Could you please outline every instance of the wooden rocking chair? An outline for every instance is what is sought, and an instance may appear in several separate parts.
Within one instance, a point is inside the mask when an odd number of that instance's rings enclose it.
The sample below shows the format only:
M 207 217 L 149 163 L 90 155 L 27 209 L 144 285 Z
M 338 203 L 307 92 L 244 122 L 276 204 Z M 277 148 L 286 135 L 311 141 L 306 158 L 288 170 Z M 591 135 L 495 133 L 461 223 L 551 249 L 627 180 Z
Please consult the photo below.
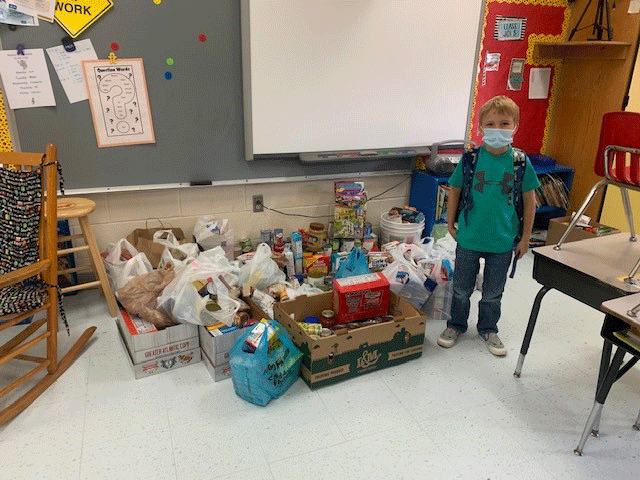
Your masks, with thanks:
M 0 153 L 0 332 L 10 328 L 40 312 L 46 312 L 46 317 L 32 322 L 0 347 L 0 367 L 12 360 L 35 362 L 37 366 L 24 375 L 5 386 L 0 384 L 0 399 L 46 368 L 48 373 L 14 402 L 0 410 L 0 426 L 12 419 L 27 407 L 41 394 L 73 363 L 97 328 L 89 327 L 59 362 L 57 356 L 58 310 L 57 271 L 57 150 L 55 145 L 48 145 L 45 153 Z M 27 350 L 46 339 L 46 357 L 40 357 L 24 354 Z M 44 331 L 34 338 L 28 339 L 44 326 Z

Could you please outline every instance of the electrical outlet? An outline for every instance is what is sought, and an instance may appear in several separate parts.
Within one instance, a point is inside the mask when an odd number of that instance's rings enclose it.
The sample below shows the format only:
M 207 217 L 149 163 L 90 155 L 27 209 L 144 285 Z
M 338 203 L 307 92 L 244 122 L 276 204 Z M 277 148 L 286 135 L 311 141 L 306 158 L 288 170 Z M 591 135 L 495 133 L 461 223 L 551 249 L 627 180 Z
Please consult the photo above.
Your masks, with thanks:
M 252 200 L 253 213 L 254 212 L 263 212 L 264 210 L 263 195 L 253 195 Z

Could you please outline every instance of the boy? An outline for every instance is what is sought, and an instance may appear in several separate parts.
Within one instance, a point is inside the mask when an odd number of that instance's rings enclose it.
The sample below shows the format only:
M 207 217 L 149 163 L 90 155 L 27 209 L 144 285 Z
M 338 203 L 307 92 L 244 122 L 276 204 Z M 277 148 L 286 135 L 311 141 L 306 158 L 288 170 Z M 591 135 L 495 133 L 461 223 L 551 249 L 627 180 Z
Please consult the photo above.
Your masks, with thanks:
M 498 356 L 505 356 L 507 351 L 497 334 L 501 308 L 501 300 L 512 255 L 519 260 L 527 251 L 535 214 L 535 190 L 540 183 L 525 153 L 512 148 L 513 136 L 518 127 L 519 117 L 519 107 L 507 96 L 497 96 L 488 101 L 479 111 L 479 125 L 483 135 L 483 146 L 465 153 L 450 179 L 448 218 L 448 231 L 457 241 L 455 270 L 453 280 L 453 297 L 451 311 L 451 319 L 437 341 L 440 346 L 450 348 L 455 344 L 459 336 L 467 330 L 470 302 L 479 269 L 479 258 L 485 259 L 482 295 L 479 305 L 478 332 L 491 353 Z

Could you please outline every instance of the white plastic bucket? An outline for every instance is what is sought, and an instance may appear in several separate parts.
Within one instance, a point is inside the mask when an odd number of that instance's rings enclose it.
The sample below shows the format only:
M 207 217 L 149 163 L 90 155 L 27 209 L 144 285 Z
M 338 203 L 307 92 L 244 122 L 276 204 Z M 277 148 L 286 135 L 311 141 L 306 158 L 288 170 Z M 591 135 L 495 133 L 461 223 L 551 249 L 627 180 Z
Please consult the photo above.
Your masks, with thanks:
M 381 230 L 381 243 L 384 244 L 393 241 L 397 241 L 407 243 L 418 243 L 422 237 L 422 233 L 424 229 L 424 220 L 420 223 L 398 223 L 390 220 L 388 213 L 383 213 L 380 220 Z

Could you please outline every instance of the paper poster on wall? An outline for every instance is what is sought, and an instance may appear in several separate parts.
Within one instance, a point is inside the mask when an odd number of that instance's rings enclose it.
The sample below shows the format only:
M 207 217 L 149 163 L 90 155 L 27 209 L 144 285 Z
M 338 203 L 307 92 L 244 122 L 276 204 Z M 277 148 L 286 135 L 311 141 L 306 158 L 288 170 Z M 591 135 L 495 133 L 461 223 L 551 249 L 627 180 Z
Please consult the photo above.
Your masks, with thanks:
M 66 52 L 64 46 L 60 45 L 46 49 L 48 55 L 56 71 L 70 103 L 75 103 L 84 100 L 88 98 L 82 67 L 82 60 L 98 59 L 90 39 L 80 40 L 75 42 L 75 50 L 72 52 Z
M 21 55 L 15 50 L 6 50 L 0 51 L 0 73 L 10 108 L 15 109 L 49 106 L 55 106 L 55 100 L 47 67 L 43 49 L 25 49 Z
M 520 91 L 522 87 L 524 80 L 524 74 L 525 58 L 514 58 L 511 60 L 511 64 L 507 84 L 507 89 L 514 91 Z
M 529 99 L 547 99 L 549 95 L 550 78 L 551 74 L 551 68 L 533 68 L 530 70 L 529 83 Z
M 155 143 L 155 137 L 153 127 L 143 62 L 141 58 L 119 59 L 113 63 L 109 60 L 84 60 L 82 64 L 97 141 L 99 147 L 107 147 L 136 144 Z
M 29 15 L 35 15 L 49 22 L 53 22 L 54 18 L 54 11 L 56 3 L 56 0 L 6 0 L 10 10 L 12 10 L 25 13 Z
M 0 0 L 0 23 L 19 26 L 38 26 L 39 22 L 37 16 L 34 12 L 20 12 L 10 7 L 7 0 Z
M 498 71 L 499 69 L 500 57 L 501 53 L 488 53 L 487 51 L 485 62 L 483 69 L 482 84 L 484 87 L 486 84 L 486 72 L 491 71 Z
M 527 19 L 525 18 L 507 17 L 497 16 L 494 29 L 494 38 L 499 41 L 524 40 Z

